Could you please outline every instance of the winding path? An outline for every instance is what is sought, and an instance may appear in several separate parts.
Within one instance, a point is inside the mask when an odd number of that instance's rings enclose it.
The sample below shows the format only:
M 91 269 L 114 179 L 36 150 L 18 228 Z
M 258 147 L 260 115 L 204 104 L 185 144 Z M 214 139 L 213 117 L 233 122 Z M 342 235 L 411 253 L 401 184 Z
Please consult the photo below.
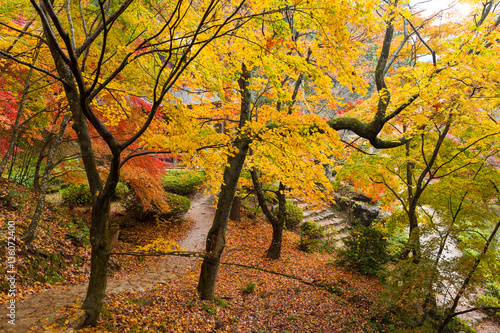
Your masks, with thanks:
M 0 332 L 43 332 L 43 326 L 54 321 L 57 315 L 56 310 L 60 308 L 83 300 L 88 284 L 56 287 L 48 291 L 32 295 L 27 298 L 16 303 L 16 326 L 8 325 L 6 306 L 0 306 Z M 107 292 L 118 292 L 129 290 L 141 292 L 162 282 L 167 281 L 183 273 L 197 258 L 179 257 L 164 257 L 152 265 L 134 275 L 115 280 L 108 281 Z M 214 213 L 212 205 L 212 197 L 198 193 L 191 202 L 191 207 L 185 216 L 195 221 L 192 228 L 179 243 L 183 247 L 188 249 L 203 248 L 206 236 L 212 224 Z

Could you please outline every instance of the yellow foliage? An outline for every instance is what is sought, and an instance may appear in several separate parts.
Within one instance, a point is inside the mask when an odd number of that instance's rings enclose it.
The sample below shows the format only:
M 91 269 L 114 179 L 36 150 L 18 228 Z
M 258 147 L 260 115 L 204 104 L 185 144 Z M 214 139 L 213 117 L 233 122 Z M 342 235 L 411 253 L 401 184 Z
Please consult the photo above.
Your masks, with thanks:
M 162 252 L 162 253 L 178 251 L 188 251 L 182 247 L 174 241 L 169 240 L 165 239 L 162 237 L 156 239 L 152 242 L 146 245 L 138 247 L 133 251 L 136 252 Z

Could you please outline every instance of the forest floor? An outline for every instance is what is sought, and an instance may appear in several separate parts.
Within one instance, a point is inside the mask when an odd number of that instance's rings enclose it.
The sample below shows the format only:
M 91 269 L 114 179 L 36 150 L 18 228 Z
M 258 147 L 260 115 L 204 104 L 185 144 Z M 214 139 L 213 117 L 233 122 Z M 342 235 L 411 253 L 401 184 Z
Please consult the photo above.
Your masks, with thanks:
M 122 268 L 111 271 L 103 311 L 97 327 L 83 329 L 78 332 L 342 332 L 373 332 L 387 310 L 381 294 L 384 288 L 377 279 L 355 273 L 335 264 L 335 255 L 330 253 L 304 253 L 298 249 L 298 235 L 285 231 L 282 258 L 278 261 L 265 258 L 266 249 L 270 243 L 272 231 L 270 225 L 261 220 L 244 217 L 240 222 L 230 221 L 226 248 L 219 271 L 215 303 L 201 301 L 195 291 L 201 263 L 199 258 L 165 257 L 151 257 L 144 259 L 127 256 L 113 257 L 114 266 Z M 65 264 L 57 283 L 36 282 L 37 277 L 27 276 L 19 281 L 16 305 L 16 326 L 9 325 L 5 319 L 0 320 L 0 332 L 71 332 L 72 315 L 78 312 L 86 290 L 85 281 L 88 277 L 88 247 L 74 245 L 76 239 L 59 234 L 55 223 L 67 225 L 75 216 L 85 221 L 89 212 L 84 209 L 76 209 L 70 212 L 60 212 L 63 216 L 48 214 L 45 228 L 41 228 L 38 241 L 34 242 L 35 254 L 19 252 L 19 256 L 36 257 L 66 245 L 78 251 L 61 255 L 66 260 L 72 260 L 73 265 Z M 113 252 L 129 252 L 138 246 L 147 244 L 159 236 L 176 241 L 184 248 L 198 250 L 203 248 L 206 235 L 212 223 L 214 211 L 211 197 L 198 194 L 192 200 L 191 208 L 181 223 L 165 225 L 148 225 L 136 224 L 124 229 Z M 28 205 L 11 210 L 2 208 L 2 222 L 13 220 L 19 225 L 25 225 L 23 211 Z M 497 332 L 498 326 L 486 321 L 475 328 L 480 332 L 490 333 Z M 0 318 L 6 318 L 6 305 L 8 298 L 4 293 L 0 307 Z M 115 207 L 111 219 L 128 219 L 123 211 Z M 74 265 L 75 256 L 81 256 L 81 265 Z M 46 275 L 52 271 L 45 270 Z

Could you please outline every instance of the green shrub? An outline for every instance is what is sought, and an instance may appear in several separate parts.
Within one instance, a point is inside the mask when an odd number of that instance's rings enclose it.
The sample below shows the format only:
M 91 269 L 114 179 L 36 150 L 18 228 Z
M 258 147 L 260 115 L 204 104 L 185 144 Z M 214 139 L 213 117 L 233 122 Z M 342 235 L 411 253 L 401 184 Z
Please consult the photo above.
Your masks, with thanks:
M 125 200 L 130 190 L 128 186 L 125 182 L 118 182 L 117 186 L 116 187 L 115 192 L 112 198 L 112 199 L 117 201 L 121 201 Z
M 337 255 L 337 259 L 338 263 L 345 265 L 363 274 L 378 276 L 383 265 L 389 261 L 389 255 L 387 251 L 387 241 L 384 233 L 380 230 L 376 228 L 368 228 L 358 225 L 344 241 L 344 247 L 339 249 Z
M 171 193 L 166 193 L 166 199 L 169 206 L 169 211 L 162 213 L 158 207 L 153 201 L 151 204 L 151 208 L 146 209 L 141 201 L 135 193 L 130 193 L 124 204 L 126 211 L 135 219 L 141 221 L 152 221 L 158 218 L 159 219 L 165 220 L 178 218 L 189 210 L 191 202 L 187 197 L 182 196 Z
M 286 207 L 285 228 L 289 230 L 294 230 L 298 228 L 303 219 L 303 210 L 296 206 L 293 202 L 287 200 Z
M 71 184 L 66 188 L 61 190 L 61 193 L 63 201 L 66 204 L 70 207 L 80 206 L 92 203 L 92 198 L 89 185 L 81 183 L 82 184 Z
M 316 223 L 312 221 L 305 221 L 300 227 L 300 235 L 299 250 L 310 253 L 316 251 L 321 251 L 327 243 L 321 238 L 325 237 L 325 230 Z
M 396 231 L 388 236 L 387 252 L 391 258 L 400 258 L 406 247 L 408 240 L 408 234 L 405 229 L 401 229 L 397 231 Z
M 490 283 L 487 286 L 487 287 L 483 296 L 478 297 L 475 304 L 477 308 L 486 307 L 500 307 L 500 286 Z M 498 320 L 500 320 L 500 311 L 496 310 L 484 310 L 484 311 Z
M 323 228 L 319 226 L 316 222 L 310 221 L 308 220 L 303 223 L 300 227 L 301 236 L 305 238 L 313 239 L 317 239 L 325 237 L 325 232 Z
M 163 186 L 166 191 L 172 193 L 185 196 L 195 193 L 198 188 L 202 185 L 205 180 L 205 176 L 202 172 L 198 172 L 177 170 L 171 170 L 167 171 L 163 179 Z
M 187 212 L 190 208 L 191 201 L 186 197 L 172 193 L 166 193 L 166 197 L 170 210 L 168 213 L 163 214 L 159 217 L 166 219 L 174 217 L 178 217 L 183 214 Z

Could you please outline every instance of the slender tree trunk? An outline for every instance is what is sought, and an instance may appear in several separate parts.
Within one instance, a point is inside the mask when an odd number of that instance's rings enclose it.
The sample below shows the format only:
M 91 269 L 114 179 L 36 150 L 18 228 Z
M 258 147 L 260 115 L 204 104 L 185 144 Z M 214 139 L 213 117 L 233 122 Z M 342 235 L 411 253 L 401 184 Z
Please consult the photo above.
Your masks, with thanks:
M 420 231 L 417 214 L 416 209 L 416 203 L 412 202 L 409 206 L 408 210 L 409 226 L 409 237 L 407 247 L 408 252 L 412 254 L 413 260 L 417 263 L 420 258 L 421 254 L 420 247 Z
M 2 176 L 9 161 L 11 157 L 17 142 L 20 130 L 21 118 L 24 112 L 24 108 L 31 84 L 30 83 L 33 73 L 33 68 L 30 68 L 26 79 L 23 92 L 16 117 L 14 125 L 12 129 L 12 133 L 8 148 L 0 163 L 0 177 Z M 35 56 L 33 60 L 33 64 L 36 64 L 39 54 L 41 42 L 39 42 L 36 47 L 36 51 Z
M 246 138 L 245 133 L 240 133 L 240 138 L 236 140 L 234 144 L 237 149 L 236 155 L 228 157 L 227 165 L 224 170 L 223 181 L 219 195 L 217 207 L 212 226 L 208 233 L 206 243 L 206 251 L 207 255 L 204 259 L 202 265 L 197 289 L 200 294 L 201 299 L 208 300 L 214 300 L 215 287 L 220 260 L 222 254 L 225 246 L 226 238 L 225 236 L 229 217 L 239 177 L 249 150 L 249 146 L 250 140 Z M 250 73 L 243 63 L 241 77 L 238 81 L 241 91 L 241 109 L 239 126 L 240 130 L 250 118 L 251 114 L 251 96 L 248 88 Z
M 26 232 L 21 238 L 26 244 L 30 244 L 33 240 L 44 210 L 45 206 L 45 202 L 47 190 L 51 172 L 55 166 L 54 161 L 55 155 L 60 144 L 61 143 L 68 124 L 71 118 L 70 113 L 67 113 L 64 117 L 60 126 L 59 132 L 52 142 L 52 143 L 49 147 L 45 169 L 40 186 L 39 196 L 38 196 L 36 208 L 30 224 Z
M 285 186 L 280 182 L 278 191 L 275 192 L 278 199 L 278 215 L 276 216 L 273 214 L 267 205 L 259 179 L 257 170 L 254 167 L 251 171 L 252 180 L 259 205 L 267 219 L 271 223 L 273 230 L 271 244 L 267 251 L 266 257 L 272 259 L 279 259 L 281 254 L 282 240 L 283 230 L 285 222 L 286 212 L 286 197 L 284 194 Z
M 38 193 L 42 192 L 41 191 L 41 180 L 39 179 L 43 178 L 43 174 L 41 178 L 40 175 L 40 171 L 42 164 L 43 160 L 48 156 L 45 152 L 46 147 L 52 142 L 53 138 L 52 133 L 51 133 L 43 145 L 40 149 L 40 150 L 37 161 L 35 165 L 35 167 L 33 179 L 33 190 Z
M 278 200 L 278 216 L 274 223 L 271 223 L 273 229 L 272 240 L 269 248 L 268 248 L 266 257 L 272 259 L 279 259 L 281 255 L 282 241 L 283 231 L 285 223 L 286 213 L 286 197 L 284 193 L 284 185 L 280 182 L 279 190 L 276 193 Z
M 417 214 L 416 212 L 419 195 L 419 188 L 416 189 L 414 194 L 413 182 L 414 172 L 413 173 L 414 166 L 413 162 L 408 161 L 406 164 L 406 174 L 408 197 L 408 207 L 406 211 L 409 222 L 409 238 L 405 249 L 402 255 L 403 258 L 407 258 L 411 252 L 414 259 L 418 260 L 420 256 L 420 236 L 418 220 Z M 405 146 L 406 150 L 406 157 L 409 158 L 410 156 L 410 142 L 407 142 Z M 403 132 L 406 132 L 406 126 L 403 127 Z
M 457 294 L 454 299 L 451 307 L 446 311 L 447 315 L 445 319 L 439 328 L 438 333 L 442 333 L 451 320 L 455 315 L 455 311 L 458 305 L 461 298 L 465 292 L 466 289 L 469 285 L 470 281 L 475 273 L 482 259 L 487 252 L 497 232 L 500 227 L 500 219 L 495 226 L 488 239 L 483 249 L 482 253 L 477 256 L 473 266 L 469 273 L 462 284 Z

